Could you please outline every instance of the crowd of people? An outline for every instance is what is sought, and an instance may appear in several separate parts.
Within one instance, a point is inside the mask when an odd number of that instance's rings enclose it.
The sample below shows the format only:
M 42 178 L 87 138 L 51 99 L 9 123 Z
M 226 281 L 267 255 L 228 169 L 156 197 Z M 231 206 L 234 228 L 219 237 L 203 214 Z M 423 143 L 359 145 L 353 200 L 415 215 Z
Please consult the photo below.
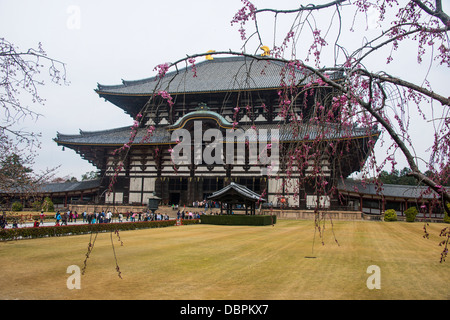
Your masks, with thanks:
M 6 217 L 6 213 L 4 211 L 3 213 L 0 217 L 0 226 L 2 229 L 6 228 L 6 227 L 8 224 Z M 17 227 L 17 223 L 16 221 L 16 225 Z
M 4 210 L 0 216 L 0 227 L 1 229 L 5 229 L 8 225 L 11 225 L 11 228 L 18 228 L 19 226 L 19 224 L 23 218 L 24 217 L 19 217 L 15 216 L 9 217 L 9 219 L 11 223 L 8 223 L 7 216 L 5 211 Z M 36 222 L 35 225 L 36 227 Z M 39 223 L 38 224 L 39 226 Z
M 177 219 L 200 219 L 201 215 L 202 214 L 206 214 L 203 212 L 195 212 L 182 210 L 183 211 L 178 210 L 177 215 Z
M 54 217 L 56 226 L 68 225 L 68 223 L 75 223 L 81 219 L 83 223 L 92 224 L 101 223 L 122 222 L 127 221 L 131 222 L 148 221 L 169 220 L 170 218 L 168 214 L 145 212 L 134 212 L 118 213 L 114 214 L 110 211 L 102 211 L 90 213 L 85 211 L 79 215 L 76 211 L 69 211 L 71 210 L 65 212 L 57 211 Z M 9 217 L 10 223 L 8 223 L 6 213 L 4 212 L 0 216 L 0 228 L 5 229 L 8 225 L 13 228 L 19 228 L 19 217 Z M 48 215 L 47 217 L 42 210 L 39 216 L 34 218 L 33 227 L 44 226 L 44 222 L 48 220 Z M 49 226 L 54 225 L 51 222 Z M 25 223 L 25 220 L 20 223 Z
M 59 212 L 58 210 L 56 214 L 55 213 L 56 225 L 67 225 L 68 222 L 76 222 L 78 218 L 78 213 L 76 212 L 68 211 L 61 214 L 60 210 Z
M 109 223 L 113 222 L 113 219 L 120 223 L 121 222 L 128 221 L 132 222 L 143 221 L 169 220 L 169 216 L 166 214 L 146 212 L 130 212 L 113 214 L 110 210 L 106 211 L 102 210 L 104 211 L 89 213 L 84 211 L 80 218 L 76 210 L 75 212 L 69 211 L 62 214 L 58 211 L 55 216 L 56 221 L 56 225 L 67 225 L 67 222 L 75 222 L 79 219 L 82 219 L 83 223 L 93 224 L 98 223 Z
M 126 221 L 136 222 L 137 221 L 152 221 L 165 220 L 169 220 L 169 216 L 167 214 L 157 213 L 152 213 L 148 211 L 146 212 L 139 212 L 135 213 L 131 212 L 126 212 L 125 215 Z M 119 222 L 123 222 L 123 214 L 121 218 L 121 216 L 120 212 L 119 214 Z
M 125 213 L 113 213 L 109 210 L 105 210 L 89 213 L 85 211 L 80 214 L 76 211 L 67 210 L 69 211 L 57 211 L 54 217 L 56 226 L 68 225 L 68 223 L 75 223 L 80 220 L 84 223 L 90 224 L 119 222 L 130 222 L 149 221 L 168 220 L 170 219 L 169 215 L 165 213 L 145 211 L 146 212 L 135 212 L 129 211 Z M 185 207 L 183 209 L 178 211 L 176 215 L 176 219 L 200 219 L 201 215 L 207 214 L 205 210 L 201 211 L 191 210 Z M 42 211 L 39 216 L 34 218 L 34 227 L 44 226 L 49 217 Z M 0 228 L 5 228 L 8 224 L 5 211 L 0 217 Z M 13 218 L 12 228 L 18 228 L 18 223 L 17 218 Z M 196 202 L 198 203 L 194 203 L 194 208 L 203 208 L 204 203 Z M 209 210 L 208 214 L 218 214 Z M 51 222 L 47 225 L 54 225 Z M 174 210 L 173 205 L 172 208 Z
M 205 212 L 207 210 L 211 210 L 214 208 L 219 208 L 219 203 L 215 201 L 211 201 L 204 200 L 200 201 L 193 201 L 192 203 L 192 207 L 197 208 L 204 208 Z M 179 205 L 177 204 L 171 204 L 172 210 L 177 210 L 179 209 Z

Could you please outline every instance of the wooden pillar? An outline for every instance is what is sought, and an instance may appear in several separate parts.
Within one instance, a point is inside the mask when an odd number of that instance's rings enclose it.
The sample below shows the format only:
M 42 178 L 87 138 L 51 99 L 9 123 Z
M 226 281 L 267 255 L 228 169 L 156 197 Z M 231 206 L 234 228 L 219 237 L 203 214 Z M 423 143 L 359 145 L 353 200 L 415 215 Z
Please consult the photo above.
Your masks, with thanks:
M 169 179 L 171 178 L 165 177 L 161 177 L 161 182 L 162 180 L 161 187 L 162 187 L 161 191 L 162 197 L 161 195 L 162 200 L 162 204 L 168 203 L 170 197 L 169 190 Z
M 431 221 L 432 209 L 432 204 L 429 200 L 428 203 L 429 211 L 428 209 L 429 213 L 429 217 Z
M 194 200 L 194 188 L 195 190 L 194 184 L 195 182 L 193 177 L 191 176 L 190 176 L 187 181 L 187 202 L 189 206 L 192 206 L 192 204 Z
M 157 177 L 155 180 L 155 190 L 154 190 L 157 196 L 163 198 L 163 192 L 162 179 L 161 177 Z
M 129 198 L 130 178 L 130 166 L 131 162 L 130 157 L 132 156 L 128 156 L 125 160 L 124 166 L 125 172 L 125 176 L 123 179 L 123 192 L 122 203 L 124 204 L 128 204 L 130 203 Z

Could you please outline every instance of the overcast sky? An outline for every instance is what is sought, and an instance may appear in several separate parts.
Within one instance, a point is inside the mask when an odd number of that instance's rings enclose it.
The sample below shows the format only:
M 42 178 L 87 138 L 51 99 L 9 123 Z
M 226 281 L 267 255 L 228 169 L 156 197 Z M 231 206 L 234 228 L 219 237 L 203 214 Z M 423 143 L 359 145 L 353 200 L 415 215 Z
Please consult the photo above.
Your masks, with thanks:
M 35 110 L 44 115 L 35 124 L 27 122 L 21 125 L 35 125 L 36 129 L 42 133 L 40 156 L 36 159 L 36 169 L 52 168 L 60 165 L 59 176 L 71 175 L 80 178 L 81 174 L 96 169 L 72 150 L 67 148 L 63 151 L 53 140 L 58 132 L 75 135 L 80 130 L 99 130 L 131 125 L 132 121 L 121 109 L 99 97 L 94 91 L 98 84 L 120 84 L 122 79 L 131 80 L 145 78 L 154 75 L 154 67 L 160 63 L 177 60 L 185 55 L 213 50 L 229 49 L 238 50 L 242 45 L 236 28 L 231 28 L 230 21 L 241 4 L 240 0 L 216 1 L 182 1 L 178 0 L 150 1 L 133 0 L 123 1 L 100 0 L 90 1 L 46 1 L 0 0 L 0 35 L 24 50 L 42 43 L 44 49 L 50 57 L 63 61 L 66 65 L 69 86 L 52 85 L 47 78 L 47 85 L 39 88 L 41 96 L 46 99 L 45 106 L 34 105 Z
M 42 132 L 40 156 L 36 160 L 35 171 L 60 166 L 58 176 L 74 176 L 78 178 L 84 173 L 96 169 L 67 147 L 64 152 L 53 140 L 58 133 L 75 134 L 80 130 L 93 131 L 131 125 L 132 119 L 120 109 L 98 97 L 94 90 L 98 84 L 121 84 L 121 79 L 132 80 L 146 78 L 155 74 L 153 68 L 160 63 L 177 60 L 187 55 L 214 50 L 240 50 L 242 43 L 236 26 L 231 28 L 230 21 L 242 4 L 240 0 L 215 1 L 197 0 L 190 1 L 176 0 L 154 1 L 131 0 L 125 1 L 107 0 L 84 1 L 0 0 L 0 35 L 23 50 L 34 47 L 40 42 L 49 56 L 66 64 L 69 85 L 52 85 L 47 79 L 47 85 L 39 88 L 41 96 L 46 99 L 45 106 L 33 106 L 43 116 L 35 123 L 25 122 L 23 126 L 35 125 L 36 131 Z M 259 8 L 268 7 L 295 8 L 297 2 L 292 0 L 254 0 L 254 4 Z M 400 59 L 399 69 L 423 77 L 427 70 L 410 70 L 407 65 L 415 59 L 414 55 Z M 448 72 L 440 72 L 437 77 L 443 85 L 448 84 L 450 79 Z M 355 40 L 348 38 L 349 43 Z M 268 23 L 269 29 L 274 27 Z

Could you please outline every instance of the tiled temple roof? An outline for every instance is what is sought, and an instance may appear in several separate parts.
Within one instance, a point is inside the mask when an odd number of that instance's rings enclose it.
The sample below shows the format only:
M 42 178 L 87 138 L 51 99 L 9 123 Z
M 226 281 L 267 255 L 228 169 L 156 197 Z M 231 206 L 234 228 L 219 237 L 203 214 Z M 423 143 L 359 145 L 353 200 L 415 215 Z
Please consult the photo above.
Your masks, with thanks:
M 109 95 L 142 95 L 149 96 L 155 93 L 159 90 L 164 90 L 172 94 L 189 93 L 230 91 L 243 90 L 257 90 L 278 88 L 281 87 L 281 83 L 284 64 L 276 61 L 256 60 L 248 57 L 235 56 L 223 58 L 215 58 L 212 60 L 206 60 L 195 64 L 195 69 L 190 65 L 177 71 L 168 72 L 161 80 L 156 76 L 144 79 L 132 81 L 122 80 L 122 84 L 116 85 L 106 85 L 98 84 L 96 91 L 100 96 Z M 305 76 L 302 71 L 297 70 L 286 75 L 285 82 L 292 82 L 298 85 L 302 84 L 306 84 L 314 80 L 312 75 Z M 336 73 L 330 76 L 336 78 L 340 75 Z
M 114 146 L 126 144 L 130 140 L 131 130 L 129 126 L 112 129 L 97 131 L 84 131 L 80 130 L 80 133 L 71 135 L 58 133 L 54 141 L 62 145 L 103 145 L 107 146 L 110 145 Z M 148 143 L 151 144 L 165 143 L 170 142 L 170 133 L 160 126 L 159 128 L 155 129 Z M 139 128 L 135 141 L 137 143 L 143 139 L 147 132 L 147 129 Z
M 234 197 L 237 195 L 245 199 L 247 199 L 253 201 L 266 201 L 265 199 L 261 197 L 262 196 L 258 194 L 244 186 L 236 183 L 235 182 L 231 182 L 231 183 L 220 190 L 216 191 L 212 195 L 208 197 L 208 199 L 217 200 L 223 199 L 223 197 L 230 196 L 230 195 Z
M 42 193 L 52 193 L 67 192 L 71 192 L 91 189 L 95 189 L 99 187 L 102 179 L 95 179 L 93 180 L 89 180 L 72 182 L 56 183 L 51 183 L 43 184 L 40 186 L 38 191 Z
M 33 192 L 41 194 L 67 193 L 88 190 L 96 189 L 100 187 L 101 179 L 99 179 L 80 181 L 71 182 L 55 183 L 44 183 L 34 186 Z M 13 190 L 4 191 L 6 190 L 0 190 L 0 194 L 3 193 L 16 193 L 14 194 L 30 193 L 29 189 L 16 188 Z
M 438 195 L 433 191 L 430 192 L 429 187 L 425 186 L 403 185 L 388 184 L 384 184 L 380 187 L 374 183 L 365 183 L 358 181 L 347 180 L 344 183 L 339 181 L 338 187 L 339 191 L 343 193 L 354 193 L 362 195 L 377 196 L 381 196 L 392 198 L 413 199 L 417 199 L 421 198 L 426 199 L 433 199 Z
M 255 124 L 253 132 L 251 125 L 240 125 L 238 128 L 249 134 L 244 136 L 250 141 L 258 141 L 257 133 L 261 133 L 261 129 L 266 129 L 268 142 L 271 140 L 271 130 L 275 129 L 279 129 L 279 142 L 304 141 L 310 141 L 315 139 L 320 135 L 321 140 L 339 140 L 351 138 L 362 138 L 370 136 L 376 136 L 380 133 L 375 129 L 361 128 L 350 128 L 345 130 L 337 125 L 330 124 L 322 125 L 302 125 L 297 130 L 290 124 Z M 127 143 L 130 139 L 131 131 L 130 127 L 121 127 L 116 129 L 97 131 L 82 131 L 81 129 L 79 134 L 70 135 L 58 133 L 54 140 L 60 145 L 91 145 L 118 146 Z M 134 141 L 135 144 L 169 144 L 175 142 L 171 138 L 172 131 L 167 130 L 169 126 L 161 126 L 155 128 L 151 137 L 144 142 L 142 141 L 147 132 L 147 128 L 139 128 Z M 245 141 L 243 136 L 236 141 Z M 226 130 L 223 134 L 224 140 L 226 137 Z

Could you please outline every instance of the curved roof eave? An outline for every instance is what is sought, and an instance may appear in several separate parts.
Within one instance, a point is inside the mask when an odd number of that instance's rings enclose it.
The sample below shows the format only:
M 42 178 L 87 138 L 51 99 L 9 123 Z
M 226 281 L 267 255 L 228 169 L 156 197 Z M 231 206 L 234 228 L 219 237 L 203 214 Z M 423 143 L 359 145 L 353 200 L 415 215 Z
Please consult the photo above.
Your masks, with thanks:
M 122 80 L 122 84 L 116 85 L 107 85 L 97 84 L 96 93 L 103 95 L 144 96 L 150 96 L 156 93 L 160 90 L 164 90 L 171 94 L 205 93 L 239 91 L 246 90 L 272 90 L 280 88 L 282 85 L 283 74 L 288 73 L 282 68 L 286 65 L 280 62 L 264 60 L 254 60 L 244 57 L 237 57 L 214 58 L 213 60 L 206 60 L 198 63 L 194 66 L 189 66 L 175 71 L 167 72 L 163 78 L 155 76 L 139 80 L 129 81 Z M 303 71 L 295 69 L 293 73 L 289 73 L 289 81 L 297 84 L 308 83 L 314 76 Z
M 189 120 L 202 119 L 210 119 L 215 120 L 220 127 L 228 129 L 233 128 L 233 124 L 227 120 L 221 115 L 215 112 L 208 110 L 197 110 L 189 113 L 178 119 L 174 124 L 167 126 L 167 130 L 172 131 L 178 129 L 183 128 Z

